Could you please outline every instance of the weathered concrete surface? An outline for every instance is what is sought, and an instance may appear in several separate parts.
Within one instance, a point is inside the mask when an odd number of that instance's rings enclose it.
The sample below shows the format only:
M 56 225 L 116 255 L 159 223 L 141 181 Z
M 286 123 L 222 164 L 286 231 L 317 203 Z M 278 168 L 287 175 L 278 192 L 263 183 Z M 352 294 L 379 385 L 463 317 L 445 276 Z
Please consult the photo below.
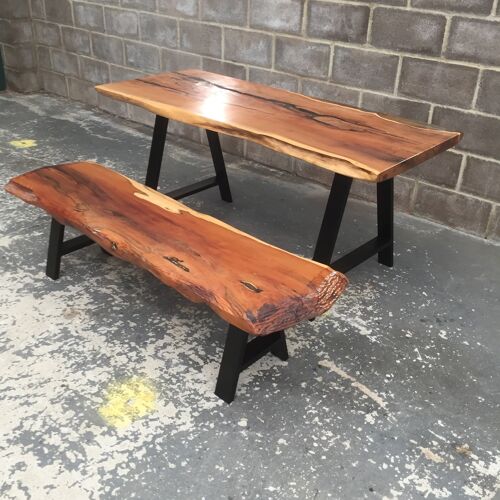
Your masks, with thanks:
M 3 192 L 0 196 L 0 403 L 0 497 L 5 498 L 140 498 L 144 499 L 227 498 L 493 498 L 500 487 L 500 265 L 500 247 L 404 215 L 396 218 L 397 258 L 394 270 L 371 261 L 350 273 L 351 286 L 330 314 L 289 331 L 291 358 L 287 363 L 267 357 L 242 375 L 237 399 L 229 407 L 212 395 L 224 338 L 224 324 L 207 309 L 187 302 L 144 272 L 90 248 L 63 258 L 62 278 L 54 283 L 43 275 L 49 217 Z M 82 159 L 97 160 L 140 180 L 144 177 L 150 134 L 60 98 L 1 94 L 0 99 L 0 181 L 3 185 L 11 176 L 43 164 Z M 287 249 L 310 256 L 327 193 L 324 188 L 227 157 L 235 202 L 231 206 L 220 201 L 216 189 L 190 198 L 189 204 Z M 211 172 L 208 150 L 176 139 L 169 144 L 162 185 L 171 187 Z M 340 239 L 345 249 L 373 234 L 374 207 L 360 202 L 350 203 Z

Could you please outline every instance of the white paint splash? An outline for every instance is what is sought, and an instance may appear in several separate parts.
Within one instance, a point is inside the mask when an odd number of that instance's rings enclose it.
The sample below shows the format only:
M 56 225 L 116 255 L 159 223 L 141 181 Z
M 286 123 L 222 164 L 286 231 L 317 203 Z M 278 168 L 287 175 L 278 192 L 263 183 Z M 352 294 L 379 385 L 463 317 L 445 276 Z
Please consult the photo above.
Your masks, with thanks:
M 444 459 L 428 448 L 420 447 L 419 448 L 425 458 L 432 461 L 436 463 L 443 463 Z
M 366 396 L 374 401 L 378 405 L 382 408 L 387 411 L 387 402 L 382 399 L 377 393 L 370 389 L 365 385 L 360 382 L 352 376 L 336 365 L 333 361 L 329 360 L 322 360 L 317 363 L 321 366 L 329 369 L 344 379 L 350 381 L 352 386 L 362 392 Z

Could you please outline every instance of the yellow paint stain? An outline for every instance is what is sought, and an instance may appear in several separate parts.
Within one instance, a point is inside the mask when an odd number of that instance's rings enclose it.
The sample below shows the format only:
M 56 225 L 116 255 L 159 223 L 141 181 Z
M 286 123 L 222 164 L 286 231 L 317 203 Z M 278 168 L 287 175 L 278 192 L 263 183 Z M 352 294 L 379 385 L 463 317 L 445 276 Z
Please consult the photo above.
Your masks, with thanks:
M 9 144 L 15 147 L 20 149 L 29 148 L 37 146 L 37 144 L 36 140 L 28 139 L 23 139 L 21 140 L 14 140 L 9 142 Z
M 106 401 L 98 410 L 101 416 L 107 424 L 116 428 L 121 429 L 128 427 L 134 421 L 145 416 L 154 411 L 156 404 L 156 392 L 151 383 L 147 379 L 136 377 L 135 377 L 113 384 L 108 388 L 106 396 Z

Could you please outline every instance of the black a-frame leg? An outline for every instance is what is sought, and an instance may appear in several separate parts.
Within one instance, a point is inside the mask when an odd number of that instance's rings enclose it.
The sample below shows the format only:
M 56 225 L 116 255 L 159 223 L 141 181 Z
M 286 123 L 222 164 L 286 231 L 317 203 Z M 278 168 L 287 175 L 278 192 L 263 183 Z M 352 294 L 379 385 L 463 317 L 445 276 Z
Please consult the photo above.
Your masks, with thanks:
M 208 141 L 216 174 L 216 178 L 222 200 L 228 202 L 232 202 L 232 197 L 229 185 L 225 163 L 218 133 L 208 130 L 206 130 Z
M 339 174 L 335 174 L 324 214 L 313 257 L 313 260 L 326 264 L 330 264 L 339 232 L 342 219 L 351 187 L 352 183 L 352 178 Z
M 270 352 L 279 358 L 284 361 L 288 359 L 288 353 L 284 331 L 275 332 L 269 335 L 258 337 L 248 343 L 248 334 L 236 327 L 230 325 L 228 331 L 215 391 L 215 394 L 227 403 L 231 403 L 234 399 L 240 373 L 267 353 Z
M 393 267 L 394 187 L 393 178 L 377 183 L 377 237 L 372 239 L 332 262 L 332 258 L 346 204 L 352 183 L 352 179 L 343 175 L 335 174 L 314 253 L 313 260 L 330 265 L 336 270 L 343 272 L 347 272 L 371 257 L 378 254 L 379 263 Z
M 62 250 L 65 226 L 57 221 L 56 219 L 52 218 L 50 230 L 48 253 L 46 267 L 46 275 L 52 279 L 57 280 L 60 274 L 60 269 L 62 254 L 63 256 Z
M 64 255 L 68 254 L 96 243 L 86 235 L 81 235 L 64 241 L 65 226 L 52 217 L 50 229 L 48 252 L 46 267 L 46 275 L 56 281 L 60 275 L 61 260 Z M 103 252 L 109 255 L 107 251 L 101 248 Z
M 155 121 L 148 165 L 146 177 L 145 181 L 145 185 L 154 189 L 158 188 L 160 174 L 168 126 L 169 120 L 161 116 L 157 115 Z
M 165 194 L 175 199 L 180 199 L 197 193 L 213 187 L 218 186 L 222 200 L 230 203 L 232 199 L 223 155 L 218 134 L 215 132 L 207 130 L 207 136 L 216 175 L 202 180 L 176 189 L 166 193 Z M 165 146 L 169 121 L 167 118 L 157 115 L 155 121 L 146 178 L 145 185 L 154 189 L 158 189 L 160 175 Z
M 394 243 L 394 179 L 390 179 L 377 184 L 377 221 L 379 246 L 382 247 L 378 253 L 378 262 L 389 267 L 393 267 Z

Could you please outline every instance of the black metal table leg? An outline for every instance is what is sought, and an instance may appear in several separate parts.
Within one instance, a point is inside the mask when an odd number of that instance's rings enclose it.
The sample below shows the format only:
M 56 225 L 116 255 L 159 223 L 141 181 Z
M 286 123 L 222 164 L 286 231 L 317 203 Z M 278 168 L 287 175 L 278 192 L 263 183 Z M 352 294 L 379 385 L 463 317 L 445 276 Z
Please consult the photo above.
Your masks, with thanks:
M 206 130 L 207 136 L 216 173 L 216 177 L 221 197 L 223 201 L 232 202 L 232 198 L 228 180 L 226 168 L 218 134 L 210 130 Z
M 52 218 L 50 230 L 48 253 L 46 267 L 46 275 L 55 281 L 59 278 L 60 272 L 61 258 L 63 254 L 62 250 L 63 244 L 65 226 L 57 221 L 56 219 Z
M 377 219 L 378 237 L 380 241 L 389 242 L 382 250 L 378 252 L 378 262 L 389 267 L 393 267 L 394 239 L 394 179 L 390 179 L 377 184 Z
M 352 183 L 352 178 L 339 174 L 335 174 L 319 234 L 317 240 L 313 260 L 329 265 L 331 261 L 339 231 L 346 204 Z
M 159 179 L 167 132 L 169 120 L 167 118 L 157 115 L 155 121 L 149 159 L 145 183 L 145 185 L 154 189 L 158 189 Z
M 394 189 L 394 180 L 390 179 L 377 184 L 377 222 L 378 232 L 377 236 L 332 262 L 331 261 L 349 193 L 353 179 L 336 173 L 333 181 L 314 253 L 313 260 L 328 264 L 334 269 L 345 273 L 357 266 L 374 255 L 378 254 L 379 262 L 390 267 L 393 266 Z

